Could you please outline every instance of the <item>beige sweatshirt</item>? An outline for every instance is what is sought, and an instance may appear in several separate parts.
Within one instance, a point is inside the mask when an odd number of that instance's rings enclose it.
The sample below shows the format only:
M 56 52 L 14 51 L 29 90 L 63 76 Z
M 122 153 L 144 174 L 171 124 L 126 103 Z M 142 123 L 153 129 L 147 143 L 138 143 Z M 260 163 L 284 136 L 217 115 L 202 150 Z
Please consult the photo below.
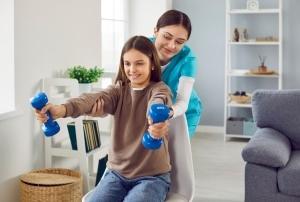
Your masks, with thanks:
M 111 138 L 111 147 L 109 150 L 107 167 L 118 172 L 125 177 L 130 179 L 142 176 L 151 176 L 161 174 L 171 170 L 168 148 L 168 140 L 164 137 L 164 143 L 158 150 L 146 150 L 141 143 L 144 132 L 148 129 L 147 108 L 153 103 L 163 103 L 171 106 L 171 92 L 167 86 L 167 85 L 162 82 L 157 83 L 151 83 L 145 88 L 141 90 L 134 90 L 128 85 L 120 85 L 122 84 L 113 85 L 101 92 L 84 94 L 77 98 L 70 99 L 65 105 L 67 110 L 66 116 L 78 117 L 79 116 L 91 112 L 93 104 L 101 97 L 104 101 L 104 112 L 114 115 L 114 126 Z M 99 123 L 101 128 L 101 120 Z

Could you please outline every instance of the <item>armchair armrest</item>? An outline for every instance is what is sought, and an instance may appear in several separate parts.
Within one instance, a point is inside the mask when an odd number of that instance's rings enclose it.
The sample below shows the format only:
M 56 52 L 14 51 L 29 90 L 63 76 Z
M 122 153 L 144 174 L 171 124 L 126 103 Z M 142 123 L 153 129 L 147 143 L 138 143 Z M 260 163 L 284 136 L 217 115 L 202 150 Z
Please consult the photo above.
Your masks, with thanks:
M 282 167 L 286 165 L 290 157 L 291 151 L 291 144 L 288 138 L 281 133 L 273 129 L 269 128 L 263 128 L 257 130 L 255 135 L 249 142 L 245 147 L 242 152 L 242 156 L 245 161 L 251 163 L 257 164 L 261 164 L 267 166 L 276 168 L 277 167 Z

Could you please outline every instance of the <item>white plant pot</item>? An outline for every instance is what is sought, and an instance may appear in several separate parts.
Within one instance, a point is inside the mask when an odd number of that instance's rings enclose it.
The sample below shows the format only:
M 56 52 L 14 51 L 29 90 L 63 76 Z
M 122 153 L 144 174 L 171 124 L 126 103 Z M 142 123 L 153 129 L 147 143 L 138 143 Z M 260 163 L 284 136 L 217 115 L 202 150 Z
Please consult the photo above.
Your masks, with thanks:
M 92 84 L 90 83 L 79 83 L 79 92 L 80 94 L 84 93 L 88 93 L 92 91 Z

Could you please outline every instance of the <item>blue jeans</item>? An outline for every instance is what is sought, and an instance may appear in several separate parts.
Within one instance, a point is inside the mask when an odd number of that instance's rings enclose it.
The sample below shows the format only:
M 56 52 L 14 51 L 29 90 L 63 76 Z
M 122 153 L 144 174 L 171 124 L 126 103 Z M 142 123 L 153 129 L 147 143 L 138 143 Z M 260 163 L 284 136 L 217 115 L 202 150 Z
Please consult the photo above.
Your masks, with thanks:
M 170 173 L 167 173 L 155 176 L 148 176 L 140 177 L 133 179 L 128 179 L 122 176 L 115 171 L 107 170 L 107 171 L 96 187 L 88 202 L 142 202 L 161 202 L 165 201 L 170 185 L 171 181 L 170 177 Z

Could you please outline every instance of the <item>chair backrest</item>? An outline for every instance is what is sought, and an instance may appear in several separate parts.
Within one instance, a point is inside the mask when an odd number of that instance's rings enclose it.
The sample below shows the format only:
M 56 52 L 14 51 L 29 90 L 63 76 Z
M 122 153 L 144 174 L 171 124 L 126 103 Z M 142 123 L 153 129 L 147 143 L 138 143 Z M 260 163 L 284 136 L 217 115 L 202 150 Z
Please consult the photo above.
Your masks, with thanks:
M 300 90 L 256 90 L 252 98 L 253 112 L 254 121 L 255 120 L 258 127 L 263 128 L 272 128 L 280 132 L 285 135 L 290 139 L 294 149 L 300 149 Z
M 176 193 L 181 195 L 185 197 L 188 201 L 192 201 L 194 195 L 195 185 L 195 179 L 193 165 L 191 146 L 189 137 L 188 132 L 188 128 L 186 119 L 185 115 L 183 115 L 170 120 L 169 135 L 169 150 L 172 169 L 171 174 L 171 187 L 170 192 Z

